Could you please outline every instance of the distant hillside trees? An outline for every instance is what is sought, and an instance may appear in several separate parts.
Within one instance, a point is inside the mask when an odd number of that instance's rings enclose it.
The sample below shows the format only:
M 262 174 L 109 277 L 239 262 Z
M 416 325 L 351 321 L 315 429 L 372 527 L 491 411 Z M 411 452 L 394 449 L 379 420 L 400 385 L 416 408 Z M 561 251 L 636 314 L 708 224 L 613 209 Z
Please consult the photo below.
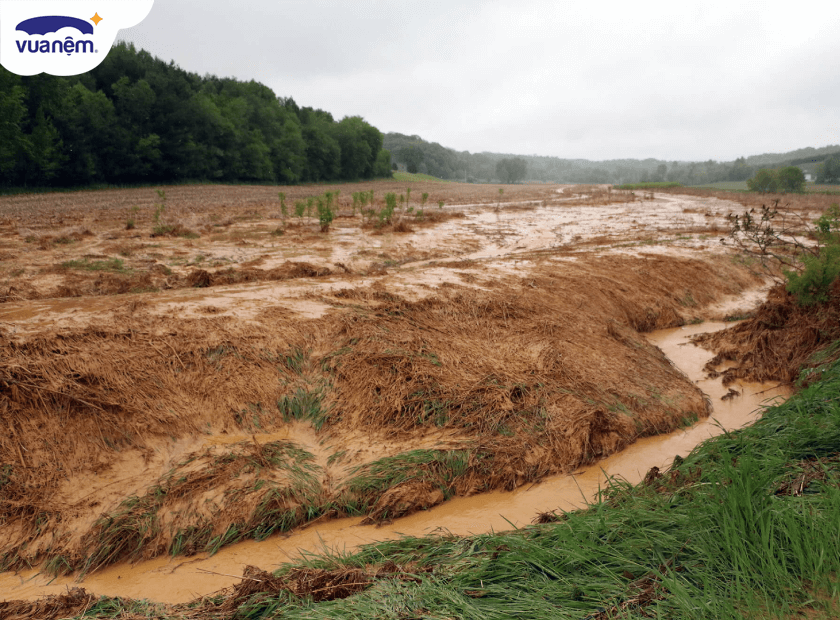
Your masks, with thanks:
M 804 191 L 805 185 L 805 178 L 804 174 L 800 168 L 793 166 L 787 166 L 778 170 L 762 169 L 757 172 L 753 178 L 747 180 L 747 185 L 750 190 L 763 193 L 767 192 L 771 193 L 780 192 L 800 192 Z
M 690 185 L 701 185 L 710 183 L 744 181 L 751 178 L 759 167 L 769 168 L 783 166 L 815 166 L 840 150 L 838 145 L 818 149 L 808 148 L 785 154 L 772 154 L 755 157 L 740 157 L 730 162 L 707 161 L 697 162 L 664 161 L 655 159 L 625 159 L 600 161 L 529 155 L 515 155 L 498 153 L 457 151 L 423 139 L 419 136 L 389 133 L 384 136 L 383 147 L 394 154 L 394 161 L 413 169 L 416 163 L 417 171 L 445 179 L 491 182 L 502 179 L 496 168 L 500 160 L 516 158 L 526 161 L 528 181 L 559 183 L 634 183 L 648 181 L 664 181 Z M 416 159 L 410 162 L 408 154 L 413 151 Z M 769 162 L 758 167 L 755 162 L 765 160 Z M 794 155 L 802 159 L 790 159 Z
M 817 180 L 818 183 L 831 184 L 840 184 L 840 154 L 837 154 L 825 159 L 818 169 Z
M 464 164 L 460 161 L 457 153 L 438 144 L 424 141 L 418 136 L 409 136 L 397 133 L 390 133 L 385 136 L 383 147 L 393 154 L 394 162 L 405 165 L 407 170 L 414 169 L 419 172 L 445 179 L 464 178 Z
M 0 186 L 77 186 L 95 183 L 152 183 L 185 180 L 211 180 L 229 182 L 291 183 L 359 179 L 390 175 L 390 154 L 383 150 L 383 134 L 359 117 L 349 117 L 336 122 L 328 112 L 299 107 L 291 98 L 279 98 L 266 85 L 213 76 L 199 77 L 126 44 L 117 44 L 99 66 L 89 73 L 70 77 L 40 76 L 20 77 L 0 69 Z
M 424 155 L 422 149 L 414 145 L 409 145 L 399 149 L 395 154 L 397 161 L 404 163 L 406 166 L 406 170 L 410 173 L 415 173 L 419 172 L 419 168 L 424 160 Z
M 527 169 L 527 165 L 525 160 L 521 158 L 507 158 L 499 161 L 496 165 L 496 174 L 498 179 L 503 183 L 507 183 L 511 184 L 520 182 L 525 179 Z

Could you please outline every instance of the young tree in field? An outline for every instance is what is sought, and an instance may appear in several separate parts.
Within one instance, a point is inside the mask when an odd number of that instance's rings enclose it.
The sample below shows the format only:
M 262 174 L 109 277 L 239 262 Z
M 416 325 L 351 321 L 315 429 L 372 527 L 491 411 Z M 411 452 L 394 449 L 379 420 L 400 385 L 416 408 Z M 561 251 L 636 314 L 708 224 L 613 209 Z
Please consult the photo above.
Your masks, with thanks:
M 286 220 L 288 216 L 288 211 L 287 206 L 285 202 L 286 196 L 284 192 L 279 192 L 279 198 L 281 206 L 282 220 Z
M 812 305 L 828 301 L 834 283 L 840 275 L 840 206 L 834 204 L 825 211 L 814 223 L 800 213 L 781 206 L 777 198 L 771 205 L 763 205 L 758 213 L 753 209 L 742 214 L 730 214 L 728 218 L 731 225 L 729 240 L 743 253 L 756 259 L 759 266 L 766 274 L 780 282 L 779 272 L 783 273 L 787 290 L 794 295 L 801 305 Z

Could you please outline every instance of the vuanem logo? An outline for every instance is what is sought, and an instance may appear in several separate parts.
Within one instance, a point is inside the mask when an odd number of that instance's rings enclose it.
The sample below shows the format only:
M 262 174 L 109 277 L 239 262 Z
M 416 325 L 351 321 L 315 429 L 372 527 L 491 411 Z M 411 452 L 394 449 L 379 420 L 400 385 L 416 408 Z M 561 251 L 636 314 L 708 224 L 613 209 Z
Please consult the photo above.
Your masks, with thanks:
M 73 17 L 61 16 L 41 16 L 22 21 L 17 27 L 16 31 L 22 31 L 30 35 L 44 35 L 57 32 L 63 28 L 74 28 L 82 34 L 92 35 L 94 31 L 91 23 Z M 69 55 L 73 53 L 95 53 L 93 40 L 82 40 L 76 41 L 69 34 L 63 41 L 60 39 L 51 41 L 42 38 L 39 42 L 37 39 L 21 40 L 16 41 L 19 53 L 65 53 Z M 102 19 L 97 13 L 91 19 L 95 25 Z
M 147 16 L 153 4 L 153 0 L 0 0 L 0 63 L 11 72 L 21 75 L 32 75 L 43 72 L 55 75 L 73 75 L 89 71 L 102 62 L 113 44 L 120 29 L 134 26 Z

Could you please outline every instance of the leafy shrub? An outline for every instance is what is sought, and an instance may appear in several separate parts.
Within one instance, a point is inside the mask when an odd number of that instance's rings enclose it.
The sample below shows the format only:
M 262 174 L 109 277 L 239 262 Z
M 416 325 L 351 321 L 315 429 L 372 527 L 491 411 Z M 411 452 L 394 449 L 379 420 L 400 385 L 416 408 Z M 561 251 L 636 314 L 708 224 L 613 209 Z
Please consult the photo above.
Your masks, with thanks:
M 786 290 L 796 296 L 799 305 L 808 306 L 828 301 L 831 286 L 840 273 L 840 243 L 821 247 L 818 256 L 803 256 L 804 270 L 800 273 L 790 271 L 785 273 L 787 280 Z
M 803 171 L 799 168 L 795 166 L 789 166 L 780 169 L 777 173 L 779 181 L 779 189 L 783 192 L 803 192 L 805 188 L 805 176 Z
M 379 223 L 382 225 L 391 223 L 392 218 L 397 206 L 397 198 L 395 193 L 386 193 L 385 198 L 386 205 L 378 214 Z
M 763 193 L 768 192 L 800 192 L 804 191 L 805 185 L 805 176 L 800 168 L 793 166 L 789 166 L 776 170 L 765 169 L 759 170 L 753 178 L 747 180 L 747 185 L 749 190 Z
M 331 201 L 332 195 L 329 193 L 324 197 L 317 197 L 317 211 L 321 232 L 327 232 L 331 223 L 334 218 L 334 213 L 331 206 Z
M 814 234 L 818 243 L 818 254 L 803 254 L 802 259 L 804 267 L 801 272 L 791 271 L 785 271 L 787 282 L 786 289 L 795 296 L 800 304 L 807 306 L 828 301 L 831 286 L 840 274 L 840 206 L 833 204 L 815 223 L 816 229 Z
M 758 171 L 753 178 L 747 180 L 747 185 L 750 191 L 754 191 L 763 193 L 768 192 L 778 192 L 778 178 L 773 170 L 763 169 Z
M 833 204 L 813 225 L 799 213 L 779 207 L 779 200 L 775 200 L 770 206 L 762 205 L 760 212 L 756 214 L 754 209 L 743 213 L 730 215 L 728 219 L 732 227 L 728 238 L 746 255 L 757 259 L 766 274 L 780 281 L 778 275 L 781 270 L 788 291 L 795 296 L 802 306 L 828 301 L 831 286 L 840 274 L 840 206 Z

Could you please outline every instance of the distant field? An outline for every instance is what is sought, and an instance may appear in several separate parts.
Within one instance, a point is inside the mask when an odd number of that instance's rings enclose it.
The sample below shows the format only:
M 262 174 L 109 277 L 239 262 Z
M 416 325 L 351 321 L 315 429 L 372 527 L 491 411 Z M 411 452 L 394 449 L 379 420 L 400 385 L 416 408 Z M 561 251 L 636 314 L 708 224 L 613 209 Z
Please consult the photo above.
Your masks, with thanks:
M 722 181 L 720 182 L 690 186 L 692 187 L 716 189 L 731 191 L 748 191 L 746 181 L 729 181 L 731 182 Z
M 708 189 L 716 189 L 728 191 L 749 191 L 747 186 L 746 181 L 737 181 L 727 182 L 723 181 L 721 182 L 690 186 L 692 187 Z M 840 185 L 831 185 L 806 183 L 806 192 L 823 193 L 836 193 L 840 194 Z
M 449 183 L 450 181 L 431 176 L 432 175 L 417 173 L 411 173 L 399 171 L 395 171 L 392 178 L 397 181 L 406 182 L 432 181 L 444 183 Z
M 615 186 L 616 189 L 627 190 L 654 189 L 665 189 L 669 188 L 680 187 L 681 183 L 671 182 L 645 182 L 641 183 L 624 184 Z
M 840 185 L 816 184 L 806 184 L 806 189 L 808 192 L 825 193 L 836 194 L 840 194 Z

